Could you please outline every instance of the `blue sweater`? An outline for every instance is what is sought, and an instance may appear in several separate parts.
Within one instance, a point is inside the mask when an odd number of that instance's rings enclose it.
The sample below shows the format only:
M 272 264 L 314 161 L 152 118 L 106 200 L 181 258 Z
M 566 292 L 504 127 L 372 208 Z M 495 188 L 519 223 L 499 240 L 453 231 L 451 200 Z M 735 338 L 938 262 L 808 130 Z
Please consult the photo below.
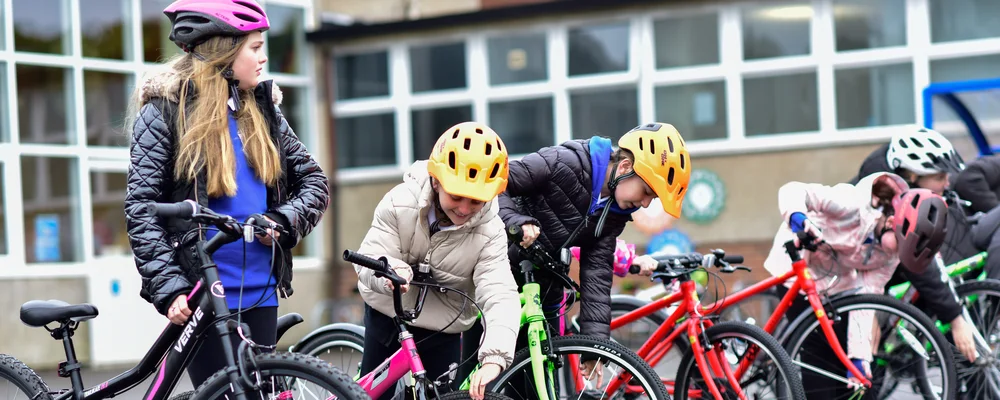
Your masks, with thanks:
M 241 240 L 225 245 L 214 254 L 213 258 L 218 267 L 219 275 L 224 288 L 227 304 L 230 309 L 247 308 L 256 304 L 260 307 L 277 306 L 276 279 L 272 275 L 272 249 L 255 239 L 251 244 Z M 250 214 L 267 212 L 267 187 L 256 175 L 245 156 L 241 139 L 238 133 L 238 124 L 231 111 L 229 117 L 229 131 L 236 159 L 236 174 L 237 192 L 234 197 L 225 196 L 209 199 L 209 208 L 218 213 L 229 215 L 238 220 L 243 222 Z M 213 230 L 206 235 L 210 238 L 215 235 L 217 231 Z M 241 278 L 243 284 L 242 301 L 240 301 Z

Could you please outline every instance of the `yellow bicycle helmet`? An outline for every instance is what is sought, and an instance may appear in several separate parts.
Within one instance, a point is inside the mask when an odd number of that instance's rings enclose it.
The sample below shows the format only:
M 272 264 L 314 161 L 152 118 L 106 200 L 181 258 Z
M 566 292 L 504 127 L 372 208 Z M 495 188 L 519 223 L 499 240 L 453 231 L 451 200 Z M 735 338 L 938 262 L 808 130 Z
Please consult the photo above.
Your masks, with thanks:
M 621 137 L 618 143 L 619 147 L 631 151 L 634 157 L 634 172 L 647 183 L 660 199 L 665 212 L 676 218 L 680 217 L 683 201 L 689 182 L 692 168 L 684 140 L 673 125 L 656 122 L 637 126 Z
M 462 122 L 448 129 L 437 141 L 432 150 L 428 164 L 428 173 L 439 181 L 442 188 L 447 194 L 488 202 L 506 189 L 508 174 L 508 155 L 506 147 L 498 135 L 486 125 L 474 122 Z

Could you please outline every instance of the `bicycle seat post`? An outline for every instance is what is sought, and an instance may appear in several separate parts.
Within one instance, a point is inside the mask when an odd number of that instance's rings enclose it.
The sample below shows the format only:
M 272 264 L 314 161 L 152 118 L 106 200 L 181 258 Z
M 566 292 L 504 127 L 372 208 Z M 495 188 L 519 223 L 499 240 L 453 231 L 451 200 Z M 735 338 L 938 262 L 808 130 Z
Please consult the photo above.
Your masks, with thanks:
M 82 381 L 81 366 L 76 357 L 74 344 L 72 338 L 76 328 L 76 322 L 69 320 L 61 323 L 58 328 L 50 330 L 52 337 L 63 342 L 66 357 L 66 361 L 59 364 L 57 373 L 61 377 L 69 377 L 71 381 L 74 400 L 82 400 L 84 397 L 84 386 Z

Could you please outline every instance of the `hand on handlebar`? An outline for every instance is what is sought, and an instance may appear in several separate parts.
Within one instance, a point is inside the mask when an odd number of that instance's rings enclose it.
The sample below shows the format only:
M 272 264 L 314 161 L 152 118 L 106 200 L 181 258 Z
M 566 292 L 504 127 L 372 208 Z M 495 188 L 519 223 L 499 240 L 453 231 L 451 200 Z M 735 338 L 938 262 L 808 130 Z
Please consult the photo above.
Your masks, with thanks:
M 640 267 L 638 274 L 642 276 L 651 276 L 656 270 L 658 265 L 658 261 L 654 258 L 648 255 L 644 255 L 637 257 L 632 261 L 632 265 Z
M 404 279 L 408 283 L 403 285 L 400 289 L 402 293 L 406 293 L 409 288 L 409 283 L 413 277 L 413 273 L 411 267 L 408 265 L 403 265 L 401 266 L 395 266 L 391 267 L 394 272 L 400 277 Z M 389 291 L 393 291 L 394 285 L 390 280 L 386 278 L 382 278 L 384 286 Z
M 540 228 L 532 224 L 525 224 L 521 226 L 523 237 L 520 243 L 521 247 L 527 248 L 532 245 L 540 234 Z
M 803 229 L 801 232 L 808 236 L 807 237 L 811 238 L 811 244 L 818 244 L 823 242 L 823 237 L 821 229 L 814 224 L 811 220 L 807 219 L 803 223 Z M 799 238 L 802 235 L 796 235 L 795 242 L 794 243 L 796 247 L 801 247 L 802 245 Z
M 260 242 L 264 245 L 269 247 L 273 245 L 274 243 L 280 239 L 280 231 L 272 228 L 267 228 L 266 232 L 258 233 L 255 235 Z M 279 225 L 275 221 L 265 215 L 261 215 L 270 225 L 274 226 Z

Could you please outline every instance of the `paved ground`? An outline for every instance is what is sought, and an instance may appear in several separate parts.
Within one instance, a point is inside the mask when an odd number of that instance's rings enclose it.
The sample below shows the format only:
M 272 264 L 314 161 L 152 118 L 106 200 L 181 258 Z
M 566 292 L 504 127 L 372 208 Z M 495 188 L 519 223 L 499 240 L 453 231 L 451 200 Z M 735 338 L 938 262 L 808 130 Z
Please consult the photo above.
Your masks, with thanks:
M 85 369 L 83 372 L 84 385 L 88 388 L 99 384 L 123 372 L 127 366 L 120 370 L 101 370 Z M 70 388 L 71 384 L 68 378 L 60 378 L 55 371 L 39 372 L 39 374 L 51 388 L 64 387 Z M 151 384 L 153 378 L 149 378 L 138 386 L 127 392 L 115 398 L 123 400 L 141 400 L 146 391 Z M 172 394 L 176 394 L 188 391 L 193 390 L 192 386 L 186 374 L 185 373 L 181 380 L 175 388 Z

